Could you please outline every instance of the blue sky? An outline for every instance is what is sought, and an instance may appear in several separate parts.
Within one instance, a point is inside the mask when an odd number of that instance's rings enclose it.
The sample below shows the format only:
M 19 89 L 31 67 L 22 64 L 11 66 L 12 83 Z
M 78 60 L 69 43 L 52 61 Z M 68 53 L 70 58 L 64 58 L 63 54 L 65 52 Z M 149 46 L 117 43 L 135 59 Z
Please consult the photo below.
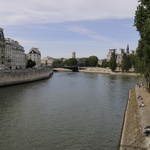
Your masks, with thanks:
M 99 0 L 46 0 L 42 2 L 41 0 L 25 0 L 27 1 L 19 0 L 6 0 L 0 3 L 0 14 L 1 20 L 0 27 L 4 29 L 5 38 L 11 38 L 18 41 L 24 48 L 27 54 L 32 47 L 37 47 L 41 52 L 42 58 L 48 56 L 56 58 L 62 58 L 60 57 L 68 58 L 72 58 L 72 51 L 76 52 L 76 57 L 88 57 L 94 55 L 101 59 L 105 58 L 109 50 L 113 48 L 117 49 L 118 54 L 120 48 L 126 49 L 128 43 L 131 50 L 135 50 L 137 46 L 139 38 L 139 35 L 134 26 L 133 28 L 134 20 L 134 15 L 138 4 L 137 0 L 109 0 L 105 1 Z

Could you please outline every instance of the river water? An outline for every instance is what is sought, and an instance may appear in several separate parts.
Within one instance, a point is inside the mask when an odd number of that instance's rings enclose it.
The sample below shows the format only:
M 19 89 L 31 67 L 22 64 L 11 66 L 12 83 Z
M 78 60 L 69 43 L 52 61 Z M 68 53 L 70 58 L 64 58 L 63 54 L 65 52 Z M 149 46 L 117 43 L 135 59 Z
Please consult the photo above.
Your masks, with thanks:
M 119 143 L 123 119 L 129 91 L 137 82 L 142 82 L 141 77 L 117 76 L 105 74 L 80 73 L 64 72 L 56 72 L 48 79 L 31 83 L 17 85 L 13 86 L 3 87 L 0 88 L 0 149 L 3 150 L 116 150 Z

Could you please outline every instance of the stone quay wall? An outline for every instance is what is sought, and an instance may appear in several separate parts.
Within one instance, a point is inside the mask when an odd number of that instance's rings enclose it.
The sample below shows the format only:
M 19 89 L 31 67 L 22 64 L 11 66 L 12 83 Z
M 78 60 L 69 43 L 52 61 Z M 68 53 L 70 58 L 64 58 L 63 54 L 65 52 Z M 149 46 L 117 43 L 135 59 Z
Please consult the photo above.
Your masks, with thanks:
M 124 117 L 124 121 L 122 129 L 122 133 L 120 141 L 119 150 L 135 150 L 133 149 L 140 150 L 148 150 L 146 145 L 146 137 L 143 133 L 143 128 L 141 122 L 141 116 L 139 111 L 139 107 L 136 98 L 136 92 L 135 88 L 134 88 L 130 90 L 129 95 L 128 101 Z
M 32 82 L 38 80 L 49 78 L 53 73 L 53 69 L 49 68 L 43 68 L 41 69 L 33 69 L 17 70 L 0 70 L 0 86 L 4 86 L 9 85 L 23 83 L 28 82 Z

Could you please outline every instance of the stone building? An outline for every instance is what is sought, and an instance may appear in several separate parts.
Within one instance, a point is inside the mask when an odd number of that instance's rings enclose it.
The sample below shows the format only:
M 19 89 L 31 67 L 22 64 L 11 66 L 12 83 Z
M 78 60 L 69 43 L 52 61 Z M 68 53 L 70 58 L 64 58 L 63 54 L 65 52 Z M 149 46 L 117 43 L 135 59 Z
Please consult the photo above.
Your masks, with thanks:
M 111 57 L 111 56 L 113 52 L 116 53 L 116 49 L 110 49 L 107 55 L 107 61 L 110 61 Z
M 21 46 L 18 41 L 16 41 L 10 38 L 6 38 L 5 41 L 5 66 L 6 68 L 15 69 L 24 69 L 25 67 L 26 62 L 25 58 L 24 47 Z
M 120 49 L 120 53 L 116 53 L 116 49 L 110 49 L 107 55 L 107 60 L 109 63 L 111 56 L 111 55 L 114 51 L 116 55 L 116 60 L 117 64 L 121 64 L 122 62 L 122 58 L 124 53 L 128 54 L 127 55 L 131 54 L 135 54 L 135 51 L 131 50 L 131 52 L 129 52 L 129 46 L 128 44 L 126 50 L 121 48 Z
M 5 68 L 5 40 L 3 30 L 4 29 L 0 28 L 0 68 Z
M 35 68 L 37 68 L 41 67 L 41 53 L 38 48 L 33 48 L 35 47 L 31 48 L 28 54 L 28 61 L 30 58 L 33 62 L 34 60 L 36 64 Z
M 72 58 L 76 58 L 76 53 L 74 52 L 72 52 Z
M 52 63 L 57 59 L 55 59 L 51 57 L 48 56 L 42 59 L 41 60 L 41 65 L 43 66 L 47 66 L 52 67 Z
M 122 59 L 123 55 L 125 52 L 125 50 L 121 48 L 120 49 L 120 53 L 115 55 L 117 56 L 116 59 L 117 64 L 121 64 L 122 63 Z

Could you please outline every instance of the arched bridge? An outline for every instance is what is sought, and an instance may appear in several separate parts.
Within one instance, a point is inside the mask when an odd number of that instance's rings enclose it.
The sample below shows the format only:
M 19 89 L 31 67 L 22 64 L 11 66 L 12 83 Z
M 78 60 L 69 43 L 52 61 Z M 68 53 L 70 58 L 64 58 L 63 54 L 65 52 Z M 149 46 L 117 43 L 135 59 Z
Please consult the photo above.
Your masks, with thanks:
M 78 72 L 79 71 L 78 66 L 66 66 L 63 68 L 68 69 L 70 69 L 74 72 Z

